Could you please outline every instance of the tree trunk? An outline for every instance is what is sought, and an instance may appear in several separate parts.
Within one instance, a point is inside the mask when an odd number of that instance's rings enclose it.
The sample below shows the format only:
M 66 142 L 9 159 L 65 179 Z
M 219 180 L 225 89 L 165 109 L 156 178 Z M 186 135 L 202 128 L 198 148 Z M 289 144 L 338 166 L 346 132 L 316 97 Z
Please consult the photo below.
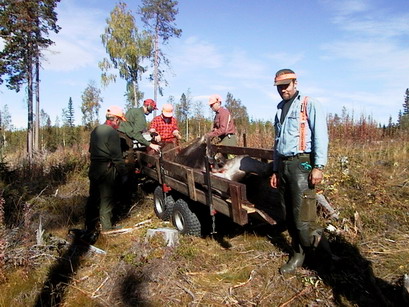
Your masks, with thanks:
M 137 96 L 137 83 L 134 79 L 133 81 L 133 85 L 134 97 L 134 101 L 133 106 L 135 107 L 139 107 Z
M 28 86 L 27 93 L 28 115 L 27 140 L 27 150 L 28 154 L 29 164 L 31 167 L 33 156 L 33 82 L 32 65 L 32 61 L 29 57 L 27 65 L 27 76 Z
M 35 71 L 36 75 L 35 90 L 36 104 L 35 113 L 35 117 L 34 138 L 34 151 L 38 151 L 39 150 L 39 146 L 40 120 L 40 79 L 39 75 L 40 73 L 39 71 L 40 67 L 39 62 L 39 58 L 37 55 L 35 58 Z
M 159 29 L 157 27 L 155 30 L 154 49 L 154 100 L 157 104 L 158 103 L 157 99 L 157 95 L 159 82 L 158 77 L 159 79 L 158 72 L 158 68 L 159 64 L 158 60 L 159 58 L 158 51 L 159 53 L 158 46 L 158 33 Z M 156 114 L 156 110 L 155 109 L 153 115 L 155 118 Z

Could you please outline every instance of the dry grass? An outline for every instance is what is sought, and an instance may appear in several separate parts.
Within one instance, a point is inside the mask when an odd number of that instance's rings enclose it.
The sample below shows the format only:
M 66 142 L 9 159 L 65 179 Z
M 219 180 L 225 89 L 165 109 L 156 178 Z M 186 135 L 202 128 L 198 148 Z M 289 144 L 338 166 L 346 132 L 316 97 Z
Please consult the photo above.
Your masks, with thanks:
M 177 247 L 169 247 L 158 237 L 147 241 L 146 229 L 173 226 L 156 218 L 152 209 L 152 194 L 146 193 L 144 200 L 135 199 L 135 205 L 129 215 L 120 222 L 123 227 L 131 227 L 143 221 L 133 232 L 102 236 L 95 246 L 106 251 L 106 255 L 91 253 L 86 246 L 76 244 L 67 235 L 67 229 L 81 226 L 88 185 L 81 158 L 74 155 L 66 161 L 76 161 L 68 173 L 40 185 L 32 192 L 27 188 L 25 201 L 30 204 L 23 213 L 26 227 L 13 230 L 6 227 L 0 228 L 2 244 L 0 250 L 0 306 L 34 306 L 41 296 L 43 306 L 221 306 L 388 306 L 402 306 L 408 302 L 401 286 L 401 276 L 409 271 L 409 249 L 407 244 L 409 237 L 409 184 L 408 179 L 409 141 L 384 141 L 379 143 L 350 145 L 332 142 L 325 183 L 321 187 L 325 196 L 340 213 L 340 220 L 327 220 L 321 217 L 320 222 L 324 227 L 331 223 L 337 230 L 329 234 L 331 247 L 341 259 L 333 271 L 311 259 L 293 276 L 281 276 L 277 270 L 288 258 L 288 236 L 286 232 L 253 222 L 246 227 L 238 227 L 218 216 L 217 225 L 219 232 L 215 237 L 202 238 L 182 236 Z M 48 238 L 42 247 L 35 246 L 35 232 L 41 214 Z M 59 243 L 56 238 L 68 239 L 68 244 Z M 341 157 L 348 157 L 348 163 L 340 163 Z M 52 187 L 39 192 L 52 182 Z

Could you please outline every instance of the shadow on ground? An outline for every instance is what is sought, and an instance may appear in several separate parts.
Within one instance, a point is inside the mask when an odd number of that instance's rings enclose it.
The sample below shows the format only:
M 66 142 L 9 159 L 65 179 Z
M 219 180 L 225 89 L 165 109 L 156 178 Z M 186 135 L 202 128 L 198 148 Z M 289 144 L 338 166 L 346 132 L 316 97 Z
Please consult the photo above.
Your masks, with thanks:
M 63 302 L 66 289 L 69 285 L 74 274 L 76 273 L 80 266 L 82 257 L 89 251 L 90 245 L 85 243 L 76 235 L 73 239 L 72 243 L 65 252 L 50 269 L 41 291 L 38 295 L 34 306 L 37 307 L 59 306 Z
M 306 263 L 306 267 L 317 272 L 324 282 L 332 288 L 335 302 L 340 306 L 346 306 L 343 302 L 343 297 L 357 306 L 409 306 L 409 295 L 403 285 L 401 280 L 393 284 L 375 276 L 373 271 L 371 262 L 362 256 L 358 248 L 350 243 L 340 236 L 334 236 L 330 238 L 330 243 L 333 253 L 340 257 L 340 260 L 335 262 L 332 269 L 329 264 L 315 259 L 307 259 Z

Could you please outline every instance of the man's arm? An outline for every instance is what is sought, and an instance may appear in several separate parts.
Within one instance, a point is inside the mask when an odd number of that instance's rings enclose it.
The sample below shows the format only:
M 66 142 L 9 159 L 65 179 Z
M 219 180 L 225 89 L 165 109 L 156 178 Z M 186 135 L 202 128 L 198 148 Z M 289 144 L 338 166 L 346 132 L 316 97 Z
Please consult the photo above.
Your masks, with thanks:
M 117 132 L 118 131 L 112 130 L 109 135 L 108 138 L 108 142 L 107 146 L 109 150 L 109 154 L 114 165 L 120 175 L 125 175 L 127 172 L 121 149 L 120 138 Z

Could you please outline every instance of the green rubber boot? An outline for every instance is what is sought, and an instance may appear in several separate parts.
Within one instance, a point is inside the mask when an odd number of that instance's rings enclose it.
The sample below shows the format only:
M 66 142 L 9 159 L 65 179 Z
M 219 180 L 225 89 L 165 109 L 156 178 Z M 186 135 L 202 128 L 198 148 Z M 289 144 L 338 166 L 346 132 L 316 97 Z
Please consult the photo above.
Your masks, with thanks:
M 279 270 L 281 274 L 291 274 L 295 272 L 296 268 L 301 267 L 303 264 L 305 258 L 305 254 L 302 248 L 300 246 L 299 248 L 300 252 L 294 252 L 294 253 L 288 262 L 281 267 L 280 270 Z

